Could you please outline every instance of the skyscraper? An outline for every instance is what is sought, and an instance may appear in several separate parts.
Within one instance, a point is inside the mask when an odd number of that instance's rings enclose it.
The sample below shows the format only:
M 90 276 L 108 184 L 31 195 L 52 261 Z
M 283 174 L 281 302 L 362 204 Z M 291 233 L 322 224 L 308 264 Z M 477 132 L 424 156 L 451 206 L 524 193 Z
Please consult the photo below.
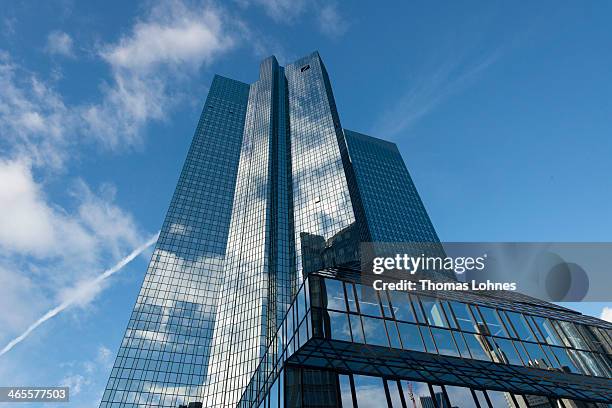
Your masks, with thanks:
M 612 324 L 543 302 L 489 295 L 442 293 L 437 297 L 394 291 L 374 291 L 360 273 L 360 242 L 406 242 L 439 244 L 438 237 L 395 144 L 342 128 L 325 66 L 317 52 L 282 68 L 273 56 L 262 61 L 258 80 L 250 85 L 216 76 L 212 85 L 156 247 L 110 377 L 101 407 L 173 407 L 201 400 L 206 407 L 414 407 L 425 404 L 441 407 L 525 407 L 536 399 L 566 407 L 612 402 L 611 380 Z

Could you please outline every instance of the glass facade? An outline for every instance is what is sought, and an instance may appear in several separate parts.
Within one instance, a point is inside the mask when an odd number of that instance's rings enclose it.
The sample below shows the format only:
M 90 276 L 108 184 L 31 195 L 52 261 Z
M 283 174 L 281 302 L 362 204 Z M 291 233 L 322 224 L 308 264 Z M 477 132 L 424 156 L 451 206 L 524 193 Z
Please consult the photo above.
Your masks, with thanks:
M 289 105 L 294 223 L 297 279 L 301 279 L 306 274 L 319 269 L 325 266 L 325 257 L 329 262 L 336 259 L 336 255 L 346 261 L 356 260 L 356 240 L 355 215 L 341 151 L 343 136 L 326 70 L 317 52 L 286 66 Z M 348 243 L 334 252 L 333 242 L 340 242 L 344 239 Z
M 493 407 L 568 407 L 608 407 L 612 399 L 611 375 L 612 325 L 603 321 L 596 322 L 574 312 L 553 308 L 536 307 L 528 313 L 518 310 L 504 300 L 481 298 L 476 302 L 461 301 L 443 294 L 438 297 L 395 291 L 373 291 L 370 285 L 357 283 L 346 270 L 330 270 L 309 275 L 261 362 L 242 398 L 240 407 Z
M 378 242 L 439 242 L 438 237 L 396 145 L 390 142 L 345 129 L 344 132 L 358 188 L 363 204 L 371 241 Z
M 208 368 L 223 272 L 231 216 L 250 85 L 216 75 L 211 87 L 156 246 L 119 350 L 100 407 L 176 407 L 181 403 L 200 399 Z
M 438 292 L 435 297 L 420 292 L 376 291 L 360 276 L 360 243 L 425 243 L 437 251 L 443 248 L 396 145 L 341 127 L 328 73 L 317 52 L 282 67 L 273 56 L 261 62 L 258 80 L 251 85 L 215 76 L 176 190 L 102 400 L 101 407 L 176 407 L 199 403 L 206 407 L 372 407 L 433 408 L 496 407 L 538 408 L 607 407 L 612 400 L 612 324 L 518 294 Z

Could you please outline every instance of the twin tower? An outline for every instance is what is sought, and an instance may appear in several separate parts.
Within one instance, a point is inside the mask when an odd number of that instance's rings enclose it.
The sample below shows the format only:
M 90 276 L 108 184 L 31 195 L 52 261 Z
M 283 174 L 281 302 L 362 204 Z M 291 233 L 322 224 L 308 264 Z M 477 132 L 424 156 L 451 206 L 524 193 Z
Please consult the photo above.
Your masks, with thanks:
M 261 62 L 259 79 L 251 85 L 219 76 L 214 78 L 155 249 L 102 400 L 101 407 L 176 407 L 190 401 L 203 401 L 206 407 L 227 407 L 236 406 L 306 276 L 321 269 L 359 263 L 359 242 L 438 242 L 438 238 L 395 144 L 341 128 L 329 76 L 317 51 L 282 68 L 273 56 Z

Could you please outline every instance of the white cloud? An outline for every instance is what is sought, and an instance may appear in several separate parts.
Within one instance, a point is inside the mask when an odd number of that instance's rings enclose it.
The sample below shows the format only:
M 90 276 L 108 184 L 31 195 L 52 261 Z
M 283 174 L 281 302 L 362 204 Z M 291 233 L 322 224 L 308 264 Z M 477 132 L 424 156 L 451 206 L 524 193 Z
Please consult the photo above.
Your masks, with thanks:
M 379 120 L 373 133 L 383 136 L 394 136 L 409 129 L 420 119 L 428 114 L 442 102 L 471 84 L 477 79 L 479 75 L 497 61 L 501 54 L 500 50 L 497 50 L 474 61 L 466 61 L 466 56 L 448 60 L 437 64 L 431 69 L 426 69 L 424 75 L 416 77 L 405 92 L 391 108 L 386 110 Z
M 49 54 L 55 54 L 70 57 L 74 57 L 73 48 L 73 41 L 71 37 L 67 33 L 60 31 L 53 31 L 48 34 L 47 39 L 47 43 L 45 49 Z
M 40 289 L 33 277 L 20 272 L 17 265 L 4 262 L 0 266 L 0 338 L 24 328 L 24 322 L 29 322 L 36 319 L 39 310 L 41 310 L 45 303 L 40 297 Z
M 97 280 L 96 273 L 143 241 L 143 236 L 131 216 L 114 203 L 114 189 L 110 185 L 95 194 L 82 180 L 77 180 L 71 189 L 75 209 L 71 211 L 52 203 L 43 192 L 43 185 L 35 180 L 30 162 L 25 159 L 0 160 L 0 221 L 0 328 L 0 342 L 15 332 L 23 329 L 54 302 L 70 301 L 81 306 L 87 305 L 104 286 L 104 280 Z
M 98 142 L 110 148 L 122 148 L 139 143 L 143 127 L 152 120 L 161 120 L 199 68 L 210 63 L 234 46 L 236 31 L 231 29 L 238 21 L 230 21 L 220 9 L 200 4 L 172 1 L 156 6 L 135 24 L 129 33 L 100 48 L 100 58 L 111 70 L 110 82 L 102 84 L 100 96 L 89 104 L 68 104 L 60 93 L 37 75 L 16 64 L 6 52 L 0 52 L 0 186 L 0 284 L 0 341 L 6 341 L 41 315 L 44 322 L 70 305 L 86 306 L 105 286 L 106 275 L 94 276 L 145 239 L 131 216 L 114 202 L 114 187 L 108 185 L 94 192 L 83 180 L 68 182 L 68 200 L 61 205 L 46 193 L 47 182 L 59 172 L 69 171 L 67 163 L 84 143 Z M 72 54 L 72 41 L 66 33 L 54 32 L 49 35 L 47 51 L 64 55 Z
M 34 74 L 23 69 L 15 64 L 7 53 L 0 52 L 0 116 L 0 148 L 13 156 L 26 157 L 34 166 L 45 166 L 56 169 L 61 167 L 68 154 L 67 150 L 76 124 L 75 117 L 71 109 L 64 104 L 63 99 L 54 89 L 43 82 Z
M 101 197 L 93 193 L 82 180 L 77 181 L 73 193 L 78 205 L 76 214 L 69 214 L 61 208 L 48 202 L 42 191 L 42 186 L 34 180 L 31 166 L 25 158 L 13 160 L 0 160 L 0 184 L 4 186 L 0 191 L 0 246 L 5 252 L 38 257 L 70 258 L 77 257 L 82 261 L 86 259 L 94 260 L 104 251 L 109 251 L 115 257 L 119 255 L 120 249 L 134 245 L 140 240 L 140 235 L 131 216 L 126 213 L 113 203 L 114 196 Z
M 68 387 L 72 396 L 75 396 L 81 393 L 82 388 L 90 384 L 90 380 L 82 375 L 78 374 L 74 374 L 76 375 L 71 375 L 64 378 L 60 381 L 60 386 Z
M 287 22 L 285 23 L 293 22 L 306 8 L 306 0 L 243 0 L 238 2 L 245 6 L 252 4 L 262 7 L 268 16 L 277 22 Z
M 107 146 L 115 148 L 125 145 L 134 145 L 141 142 L 141 128 L 150 120 L 163 120 L 180 96 L 176 89 L 180 83 L 203 66 L 209 64 L 222 54 L 233 48 L 236 42 L 229 23 L 221 10 L 208 6 L 188 6 L 178 0 L 156 6 L 146 19 L 135 24 L 129 35 L 123 37 L 116 43 L 103 46 L 100 55 L 112 68 L 113 82 L 102 87 L 103 98 L 101 102 L 83 107 L 81 115 L 87 125 L 88 133 L 94 135 Z M 166 85 L 172 81 L 173 87 Z
M 343 35 L 348 29 L 348 24 L 341 15 L 335 2 L 328 3 L 320 1 L 290 0 L 236 0 L 242 7 L 255 6 L 261 7 L 268 16 L 277 23 L 295 23 L 298 17 L 305 15 L 309 17 L 314 17 L 318 26 L 320 32 L 327 36 L 335 38 Z
M 318 23 L 320 31 L 327 36 L 334 38 L 343 35 L 348 29 L 348 24 L 339 13 L 336 4 L 326 4 L 320 8 L 318 16 Z
M 70 387 L 70 391 L 71 403 L 81 407 L 87 407 L 98 408 L 112 367 L 114 356 L 112 352 L 104 345 L 99 345 L 85 351 L 90 356 L 80 360 L 63 361 L 59 364 L 61 375 L 59 380 L 55 380 L 59 385 Z M 3 363 L 10 360 L 9 356 L 3 357 Z
M 42 198 L 39 186 L 34 182 L 29 165 L 21 161 L 0 161 L 0 183 L 3 187 L 0 191 L 0 247 L 4 250 L 41 255 L 48 254 L 54 245 L 54 236 L 56 232 L 53 210 L 47 206 Z
M 100 47 L 99 57 L 110 68 L 110 80 L 100 83 L 100 95 L 91 102 L 72 105 L 66 104 L 62 95 L 37 75 L 18 66 L 6 52 L 0 52 L 0 146 L 5 145 L 12 156 L 27 156 L 35 166 L 49 166 L 60 170 L 77 145 L 94 141 L 108 148 L 122 150 L 141 144 L 143 128 L 151 121 L 165 120 L 168 113 L 187 92 L 186 85 L 201 67 L 208 65 L 235 46 L 242 30 L 240 21 L 228 18 L 221 9 L 207 5 L 186 3 L 176 0 L 157 5 L 143 18 L 136 22 L 130 32 L 116 41 Z M 66 33 L 56 31 L 49 35 L 47 51 L 64 55 L 72 53 L 72 41 Z
M 612 307 L 607 307 L 607 306 L 603 308 L 600 318 L 603 320 L 605 320 L 612 323 Z
M 161 9 L 155 9 L 148 21 L 136 23 L 130 36 L 124 37 L 117 44 L 107 47 L 102 53 L 103 58 L 110 63 L 114 69 L 124 69 L 141 71 L 148 71 L 160 64 L 178 65 L 183 64 L 198 67 L 234 45 L 234 40 L 226 30 L 220 12 L 209 7 L 203 10 L 189 9 L 181 2 L 174 2 L 171 7 L 165 6 Z
M 89 302 L 103 289 L 103 285 L 108 278 L 119 271 L 157 241 L 159 233 L 157 233 L 143 244 L 136 248 L 114 265 L 92 279 L 84 280 L 80 282 L 71 288 L 63 290 L 60 297 L 62 299 L 60 304 L 50 309 L 37 320 L 26 328 L 24 332 L 7 343 L 5 347 L 0 350 L 0 356 L 8 352 L 15 346 L 24 340 L 35 330 L 44 323 L 60 314 L 70 307 L 77 305 L 81 306 L 85 305 Z
M 96 359 L 96 363 L 103 366 L 108 368 L 112 367 L 113 362 L 113 358 L 114 356 L 110 349 L 103 345 L 101 345 L 98 349 Z

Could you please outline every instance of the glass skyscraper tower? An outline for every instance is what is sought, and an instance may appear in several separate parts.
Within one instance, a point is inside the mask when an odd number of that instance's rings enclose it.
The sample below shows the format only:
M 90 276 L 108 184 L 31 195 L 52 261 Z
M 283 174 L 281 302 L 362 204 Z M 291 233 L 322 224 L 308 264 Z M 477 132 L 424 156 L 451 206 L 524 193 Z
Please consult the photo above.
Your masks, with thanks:
M 375 291 L 360 271 L 360 242 L 405 242 L 439 244 L 439 239 L 395 144 L 345 129 L 341 126 L 326 68 L 317 52 L 282 67 L 273 56 L 261 62 L 259 79 L 251 85 L 215 76 L 157 244 L 102 399 L 101 407 L 175 407 L 202 404 L 206 407 L 386 407 L 417 408 L 476 407 L 608 407 L 612 400 L 612 324 L 551 304 L 519 295 L 438 293 L 435 298 L 419 292 Z

